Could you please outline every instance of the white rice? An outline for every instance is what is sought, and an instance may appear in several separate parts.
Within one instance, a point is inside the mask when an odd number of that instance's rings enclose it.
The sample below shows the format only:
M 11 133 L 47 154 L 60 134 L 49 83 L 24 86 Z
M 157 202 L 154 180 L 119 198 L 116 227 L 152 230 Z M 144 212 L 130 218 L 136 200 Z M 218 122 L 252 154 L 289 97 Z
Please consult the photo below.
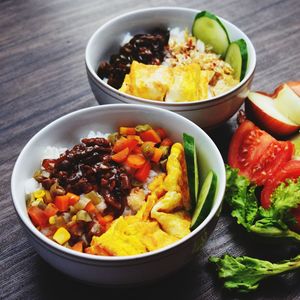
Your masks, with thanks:
M 43 186 L 39 183 L 33 178 L 30 178 L 26 180 L 24 186 L 26 196 L 27 195 L 31 194 L 32 193 L 37 190 L 41 189 L 42 187 Z
M 122 46 L 129 42 L 133 37 L 129 32 L 127 32 L 124 37 L 121 43 L 121 47 Z
M 176 27 L 172 29 L 169 29 L 170 33 L 169 41 L 169 45 L 182 44 L 184 44 L 186 40 L 186 31 L 184 30 L 182 30 L 178 27 Z
M 106 138 L 111 134 L 107 133 L 103 133 L 99 131 L 89 131 L 88 135 L 81 138 L 81 140 L 84 138 L 95 138 L 97 137 L 100 138 L 98 137 L 102 138 Z
M 68 148 L 63 147 L 47 146 L 42 154 L 41 159 L 41 160 L 46 159 L 55 159 L 59 158 L 60 154 L 64 153 L 67 149 Z

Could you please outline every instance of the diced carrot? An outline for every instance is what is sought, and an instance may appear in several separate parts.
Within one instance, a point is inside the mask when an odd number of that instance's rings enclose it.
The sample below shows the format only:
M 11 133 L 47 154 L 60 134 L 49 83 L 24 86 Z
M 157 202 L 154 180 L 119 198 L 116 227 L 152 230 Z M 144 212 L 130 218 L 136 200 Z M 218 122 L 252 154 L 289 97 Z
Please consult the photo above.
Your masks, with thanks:
M 136 131 L 134 127 L 120 127 L 119 129 L 119 133 L 122 135 L 135 135 L 136 133 Z
M 58 209 L 58 210 L 63 212 L 68 210 L 69 206 L 69 197 L 66 195 L 59 195 L 55 197 L 54 203 Z
M 96 213 L 96 211 L 97 211 L 95 206 L 91 200 L 85 207 L 84 210 L 88 211 L 87 212 L 91 214 Z
M 116 153 L 111 157 L 113 161 L 120 163 L 124 161 L 125 161 L 129 154 L 129 149 L 128 147 Z
M 145 164 L 146 160 L 144 156 L 136 154 L 130 154 L 127 158 L 125 163 L 130 167 L 136 169 L 140 168 Z
M 103 218 L 106 222 L 107 223 L 112 222 L 114 218 L 113 215 L 107 214 L 109 215 L 104 216 Z
M 44 210 L 44 212 L 46 215 L 48 219 L 52 216 L 53 216 L 58 212 L 58 208 L 53 203 L 49 203 Z
M 105 226 L 107 222 L 106 221 L 103 216 L 99 213 L 96 213 L 96 217 L 98 221 L 101 226 Z
M 145 182 L 149 175 L 151 169 L 151 165 L 149 161 L 146 161 L 144 165 L 139 169 L 137 171 L 135 174 L 135 178 L 139 181 L 141 182 Z
M 166 131 L 162 128 L 157 128 L 155 131 L 157 132 L 161 139 L 163 139 L 167 137 L 167 135 Z
M 160 160 L 162 156 L 163 152 L 162 150 L 158 148 L 154 148 L 154 153 L 151 159 L 151 161 L 156 162 L 154 163 L 158 163 Z
M 136 146 L 132 151 L 133 154 L 142 154 L 142 151 L 140 146 Z
M 164 138 L 161 143 L 162 146 L 171 146 L 173 144 L 172 140 L 168 138 Z
M 127 138 L 128 139 L 132 140 L 133 139 L 137 141 L 139 143 L 137 144 L 142 144 L 143 142 L 141 138 L 139 137 L 141 136 L 135 135 L 128 135 Z
M 121 138 L 117 140 L 113 148 L 114 153 L 120 152 L 121 151 L 126 148 L 129 148 L 129 152 L 131 152 L 134 147 L 138 144 L 138 141 L 134 139 L 129 139 L 122 137 Z
M 144 141 L 151 141 L 155 143 L 159 143 L 161 142 L 161 138 L 160 137 L 156 131 L 152 129 L 145 131 L 140 134 L 141 139 Z
M 49 219 L 43 210 L 36 206 L 32 206 L 28 208 L 28 213 L 34 225 L 37 226 L 44 227 L 48 225 L 48 219 Z
M 83 241 L 80 241 L 78 242 L 71 247 L 73 251 L 74 250 L 79 252 L 83 252 Z
M 69 197 L 69 205 L 74 205 L 80 198 L 80 196 L 69 192 L 65 195 Z

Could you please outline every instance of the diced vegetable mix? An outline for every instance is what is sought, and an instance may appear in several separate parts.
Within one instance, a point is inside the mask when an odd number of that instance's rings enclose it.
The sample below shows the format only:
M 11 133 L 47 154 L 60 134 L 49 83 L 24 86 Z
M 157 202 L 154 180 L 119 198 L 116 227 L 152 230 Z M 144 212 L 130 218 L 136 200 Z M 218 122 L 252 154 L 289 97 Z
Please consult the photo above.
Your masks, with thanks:
M 189 233 L 191 220 L 188 188 L 186 174 L 186 169 L 183 146 L 177 143 L 175 145 L 163 128 L 153 128 L 148 124 L 131 127 L 120 127 L 118 131 L 109 135 L 107 141 L 102 138 L 85 138 L 77 145 L 61 154 L 58 159 L 44 159 L 40 170 L 35 171 L 34 178 L 41 184 L 41 188 L 31 193 L 27 200 L 28 213 L 34 225 L 45 235 L 59 244 L 77 251 L 100 255 L 125 255 L 118 247 L 114 248 L 114 241 L 110 247 L 105 247 L 97 244 L 98 238 L 111 235 L 110 227 L 121 217 L 127 222 L 132 219 L 128 226 L 141 222 L 139 226 L 143 228 L 144 222 L 152 224 L 156 222 L 160 225 L 155 230 L 154 236 L 159 238 L 152 246 L 147 244 L 146 250 L 150 251 L 168 244 Z M 159 206 L 171 205 L 175 210 L 170 212 L 166 221 L 162 221 L 161 213 L 155 204 Z M 141 235 L 146 235 L 154 229 L 148 229 Z M 174 229 L 167 223 L 177 224 Z M 137 247 L 131 239 L 133 246 Z
M 204 219 L 209 212 L 210 208 L 205 211 L 201 209 L 194 213 L 193 219 L 197 219 L 197 223 L 191 227 L 191 214 L 193 210 L 190 200 L 191 191 L 188 185 L 188 169 L 190 174 L 199 170 L 197 166 L 187 166 L 185 160 L 185 154 L 187 150 L 197 164 L 196 148 L 188 147 L 184 139 L 184 147 L 179 143 L 174 143 L 163 128 L 153 128 L 148 124 L 131 127 L 120 127 L 118 132 L 110 134 L 106 140 L 102 138 L 82 138 L 82 144 L 77 145 L 61 154 L 59 158 L 43 160 L 41 169 L 35 172 L 34 177 L 43 187 L 31 193 L 27 203 L 28 213 L 34 225 L 44 234 L 59 244 L 76 251 L 99 255 L 128 255 L 141 253 L 157 249 L 175 241 L 189 233 L 193 229 Z M 209 200 L 203 194 L 200 201 L 208 201 L 212 206 L 215 190 L 215 185 L 205 187 L 211 190 Z M 184 135 L 189 137 L 189 141 L 194 141 L 193 137 Z M 198 180 L 198 175 L 194 177 Z

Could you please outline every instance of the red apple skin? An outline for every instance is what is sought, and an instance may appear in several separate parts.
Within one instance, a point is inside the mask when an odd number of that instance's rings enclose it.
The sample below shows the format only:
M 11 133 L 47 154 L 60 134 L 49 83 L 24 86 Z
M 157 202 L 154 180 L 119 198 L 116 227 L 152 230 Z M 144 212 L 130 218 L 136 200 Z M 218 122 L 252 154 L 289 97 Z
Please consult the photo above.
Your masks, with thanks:
M 300 81 L 291 81 L 289 82 L 283 83 L 276 87 L 272 94 L 267 93 L 262 91 L 257 91 L 257 93 L 260 93 L 266 96 L 270 97 L 274 99 L 276 98 L 278 94 L 284 86 L 284 84 L 288 85 L 300 98 Z
M 245 101 L 245 108 L 247 117 L 260 127 L 268 132 L 272 135 L 278 137 L 284 137 L 289 136 L 296 132 L 300 129 L 300 126 L 293 125 L 287 124 L 281 121 L 280 121 L 268 114 L 259 107 L 248 98 Z M 282 86 L 279 86 L 272 95 L 275 94 L 274 99 L 278 93 L 282 88 Z M 263 92 L 255 92 L 272 98 L 270 94 L 267 94 Z M 272 99 L 269 100 L 272 101 Z
M 281 84 L 277 87 L 276 88 L 272 94 L 270 94 L 260 91 L 257 92 L 260 93 L 264 95 L 268 96 L 274 99 L 276 98 L 278 94 L 284 86 L 285 84 L 288 85 L 300 98 L 300 81 L 291 81 Z

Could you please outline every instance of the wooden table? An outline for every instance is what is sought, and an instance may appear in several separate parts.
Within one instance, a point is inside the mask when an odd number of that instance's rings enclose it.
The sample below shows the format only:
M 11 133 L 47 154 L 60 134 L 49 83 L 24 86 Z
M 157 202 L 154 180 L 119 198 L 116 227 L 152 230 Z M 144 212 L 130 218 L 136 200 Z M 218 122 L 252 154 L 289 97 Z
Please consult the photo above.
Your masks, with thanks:
M 13 207 L 10 192 L 10 178 L 14 163 L 19 153 L 25 144 L 34 134 L 48 123 L 65 114 L 84 107 L 97 105 L 87 81 L 84 60 L 85 47 L 90 36 L 100 25 L 117 15 L 134 9 L 158 5 L 183 6 L 211 11 L 230 21 L 242 29 L 254 43 L 257 53 L 257 67 L 253 86 L 254 90 L 272 91 L 280 82 L 290 80 L 299 80 L 300 46 L 300 4 L 298 0 L 226 0 L 184 1 L 174 0 L 164 1 L 154 0 L 145 2 L 136 0 L 84 1 L 72 0 L 41 1 L 36 0 L 20 1 L 7 1 L 0 1 L 0 141 L 0 188 L 0 299 L 7 299 L 75 299 L 79 298 L 104 299 L 231 299 L 242 296 L 224 291 L 213 268 L 208 263 L 208 256 L 213 255 L 221 255 L 228 252 L 234 255 L 246 254 L 269 259 L 279 259 L 298 253 L 300 249 L 266 245 L 248 235 L 236 225 L 225 209 L 212 236 L 198 257 L 184 269 L 166 279 L 151 286 L 121 290 L 90 287 L 72 280 L 52 268 L 39 257 L 28 241 L 20 225 Z M 265 281 L 258 291 L 246 297 L 250 299 L 295 299 L 300 297 L 300 272 Z M 211 134 L 224 154 L 235 123 L 235 117 Z

